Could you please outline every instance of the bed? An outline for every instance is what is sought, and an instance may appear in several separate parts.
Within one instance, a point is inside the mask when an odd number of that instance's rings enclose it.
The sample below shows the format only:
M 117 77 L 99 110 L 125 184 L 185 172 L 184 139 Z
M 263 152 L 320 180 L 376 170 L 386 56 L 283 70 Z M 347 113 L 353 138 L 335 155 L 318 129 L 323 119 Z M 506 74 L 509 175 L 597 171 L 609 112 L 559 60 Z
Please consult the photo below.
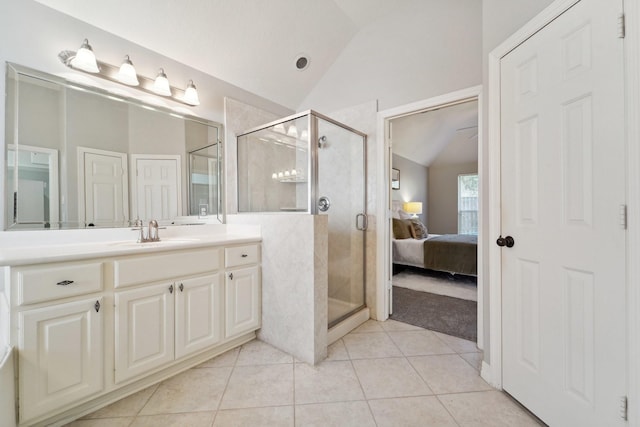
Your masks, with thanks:
M 425 239 L 408 238 L 404 239 L 393 239 L 393 263 L 438 271 L 475 276 L 477 275 L 477 236 L 469 235 L 448 234 L 444 235 L 430 235 Z

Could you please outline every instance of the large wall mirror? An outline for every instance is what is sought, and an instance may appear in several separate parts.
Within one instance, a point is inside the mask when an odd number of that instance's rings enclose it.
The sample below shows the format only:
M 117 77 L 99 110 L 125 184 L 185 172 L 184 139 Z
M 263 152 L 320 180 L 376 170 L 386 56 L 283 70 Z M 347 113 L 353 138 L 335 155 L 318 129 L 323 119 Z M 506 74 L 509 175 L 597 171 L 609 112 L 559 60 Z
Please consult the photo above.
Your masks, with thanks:
M 6 226 L 6 230 L 112 227 L 128 226 L 137 219 L 144 221 L 155 219 L 162 225 L 207 222 L 212 219 L 222 222 L 221 177 L 222 165 L 221 124 L 178 113 L 168 109 L 17 65 L 8 62 L 6 92 Z

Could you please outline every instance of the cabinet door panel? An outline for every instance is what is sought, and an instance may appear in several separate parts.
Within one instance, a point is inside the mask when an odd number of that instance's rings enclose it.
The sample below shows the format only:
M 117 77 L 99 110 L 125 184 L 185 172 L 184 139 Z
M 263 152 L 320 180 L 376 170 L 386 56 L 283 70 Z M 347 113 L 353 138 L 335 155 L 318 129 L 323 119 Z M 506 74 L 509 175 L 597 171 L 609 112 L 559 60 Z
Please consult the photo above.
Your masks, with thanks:
M 84 398 L 103 389 L 103 319 L 102 310 L 96 311 L 96 302 L 102 303 L 102 297 L 19 312 L 19 318 L 21 331 L 19 348 L 20 408 L 20 421 L 28 420 Z
M 176 359 L 203 349 L 216 343 L 221 339 L 222 312 L 223 308 L 222 297 L 222 288 L 220 274 L 215 274 L 177 282 L 176 301 L 176 322 L 175 345 Z
M 261 303 L 259 270 L 256 265 L 255 267 L 233 270 L 226 273 L 225 293 L 226 319 L 226 337 L 233 336 L 259 328 L 261 320 L 261 312 L 260 307 Z
M 174 356 L 174 298 L 169 289 L 174 283 L 165 283 L 132 290 L 115 293 L 115 314 L 116 320 L 115 335 L 115 382 L 118 383 L 163 365 L 173 360 Z

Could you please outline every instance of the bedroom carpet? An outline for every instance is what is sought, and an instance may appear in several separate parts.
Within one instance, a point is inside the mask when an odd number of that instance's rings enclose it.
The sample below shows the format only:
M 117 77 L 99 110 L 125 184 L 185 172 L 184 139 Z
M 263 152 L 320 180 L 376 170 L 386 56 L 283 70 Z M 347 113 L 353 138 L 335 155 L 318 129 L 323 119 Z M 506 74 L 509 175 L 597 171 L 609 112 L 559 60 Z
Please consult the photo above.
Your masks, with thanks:
M 428 270 L 406 267 L 403 270 L 392 276 L 392 285 L 405 288 L 463 299 L 477 301 L 477 280 L 475 277 L 460 275 L 456 275 Z
M 456 298 L 394 286 L 393 291 L 393 310 L 392 319 L 398 321 L 477 342 L 477 302 Z

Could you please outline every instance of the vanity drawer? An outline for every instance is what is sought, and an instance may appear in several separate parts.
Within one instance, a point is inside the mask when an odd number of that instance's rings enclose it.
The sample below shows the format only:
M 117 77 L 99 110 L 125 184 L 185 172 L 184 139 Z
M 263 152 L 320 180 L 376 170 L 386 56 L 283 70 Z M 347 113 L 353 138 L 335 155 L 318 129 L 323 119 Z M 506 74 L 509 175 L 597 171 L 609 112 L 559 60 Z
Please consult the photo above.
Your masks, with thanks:
M 225 267 L 233 267 L 251 264 L 255 264 L 259 262 L 259 246 L 254 244 L 242 246 L 232 247 L 225 249 Z
M 13 268 L 14 279 L 18 287 L 18 304 L 23 305 L 86 294 L 101 291 L 103 287 L 103 262 L 92 262 L 47 264 L 24 267 Z
M 131 257 L 114 261 L 114 271 L 115 287 L 117 288 L 187 276 L 216 271 L 221 267 L 221 249 L 216 247 L 196 250 L 178 251 L 163 254 Z

